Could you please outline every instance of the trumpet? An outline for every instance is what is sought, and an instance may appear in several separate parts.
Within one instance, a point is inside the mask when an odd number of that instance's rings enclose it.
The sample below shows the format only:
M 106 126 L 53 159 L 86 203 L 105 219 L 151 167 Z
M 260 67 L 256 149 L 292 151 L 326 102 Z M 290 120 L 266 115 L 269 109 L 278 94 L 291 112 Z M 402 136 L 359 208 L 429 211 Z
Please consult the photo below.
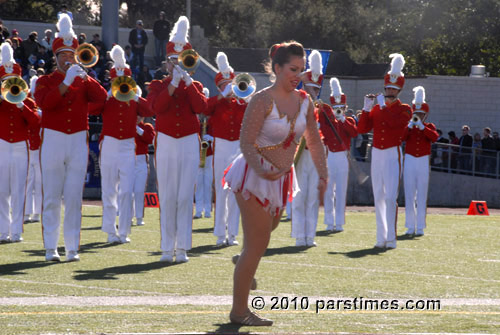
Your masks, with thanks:
M 138 91 L 136 82 L 132 78 L 128 76 L 119 76 L 114 79 L 111 86 L 111 92 L 114 98 L 120 101 L 129 103 L 128 102 L 134 98 Z
M 28 91 L 29 91 L 27 83 L 19 76 L 14 76 L 3 81 L 1 85 L 1 94 L 3 99 L 12 104 L 16 104 L 20 103 L 24 101 L 28 95 Z
M 420 120 L 419 116 L 417 115 L 413 115 L 412 120 L 413 123 L 418 123 Z
M 248 73 L 241 73 L 236 76 L 233 80 L 231 84 L 232 86 L 232 90 L 235 96 L 242 99 L 246 99 L 255 93 L 256 89 L 256 82 L 253 76 Z
M 179 66 L 184 70 L 192 75 L 200 64 L 200 57 L 198 53 L 193 49 L 186 49 L 179 54 L 178 59 Z
M 94 66 L 98 62 L 99 58 L 99 54 L 96 48 L 92 45 L 88 43 L 82 43 L 75 51 L 75 61 L 81 66 L 85 68 L 89 68 Z
M 339 108 L 335 109 L 334 113 L 336 118 L 340 118 L 345 113 L 343 109 Z

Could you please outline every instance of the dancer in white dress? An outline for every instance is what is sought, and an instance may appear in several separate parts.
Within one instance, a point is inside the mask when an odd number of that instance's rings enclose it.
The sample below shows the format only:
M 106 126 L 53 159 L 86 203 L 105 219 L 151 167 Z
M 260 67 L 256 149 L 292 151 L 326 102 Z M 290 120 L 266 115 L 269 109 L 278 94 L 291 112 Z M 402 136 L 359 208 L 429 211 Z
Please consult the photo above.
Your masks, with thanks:
M 314 105 L 305 92 L 296 90 L 305 66 L 305 53 L 301 44 L 293 41 L 272 46 L 269 53 L 271 59 L 267 67 L 276 78 L 273 85 L 256 93 L 250 102 L 245 113 L 240 135 L 240 145 L 242 153 L 232 163 L 225 172 L 224 181 L 235 193 L 236 199 L 241 212 L 243 231 L 244 247 L 235 267 L 234 278 L 233 303 L 230 319 L 233 323 L 256 326 L 271 326 L 273 321 L 259 316 L 248 309 L 248 298 L 251 285 L 260 260 L 267 248 L 272 230 L 278 225 L 282 210 L 286 207 L 287 198 L 297 189 L 292 164 L 298 143 L 303 133 L 320 178 L 318 184 L 319 195 L 322 199 L 327 183 L 328 174 L 325 154 L 314 115 Z

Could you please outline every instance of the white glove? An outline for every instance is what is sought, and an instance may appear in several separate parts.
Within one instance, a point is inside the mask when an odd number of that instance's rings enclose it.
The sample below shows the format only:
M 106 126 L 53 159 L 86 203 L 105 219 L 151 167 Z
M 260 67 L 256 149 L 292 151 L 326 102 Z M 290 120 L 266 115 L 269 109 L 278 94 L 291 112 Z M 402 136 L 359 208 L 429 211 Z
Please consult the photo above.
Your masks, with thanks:
M 173 78 L 170 84 L 176 88 L 177 88 L 182 77 L 182 75 L 177 68 L 174 68 L 173 71 Z
M 78 65 L 74 64 L 66 71 L 66 75 L 63 84 L 67 86 L 71 86 L 71 85 L 74 81 L 74 80 L 77 76 L 82 78 L 83 79 L 87 76 L 86 72 Z
M 138 126 L 136 126 L 136 131 L 138 135 L 142 136 L 144 133 L 144 129 L 143 129 Z
M 420 130 L 424 130 L 425 127 L 421 120 L 420 120 L 415 124 Z
M 364 99 L 364 104 L 363 111 L 368 112 L 370 112 L 373 107 L 374 103 L 374 99 L 370 97 L 365 96 Z
M 345 115 L 341 114 L 339 118 L 338 118 L 343 124 L 346 120 Z
M 16 104 L 16 107 L 22 110 L 24 107 L 24 103 L 22 102 L 20 102 Z
M 203 141 L 208 141 L 206 142 L 213 141 L 213 137 L 207 134 L 206 133 L 203 137 Z
M 136 102 L 138 102 L 140 97 L 142 97 L 142 89 L 138 86 L 136 87 L 137 91 L 136 94 L 133 99 Z
M 411 129 L 413 128 L 415 124 L 414 123 L 413 121 L 410 121 L 408 125 L 408 128 Z
M 227 84 L 225 88 L 221 93 L 221 94 L 223 97 L 227 97 L 232 91 L 232 84 L 228 83 L 230 84 Z
M 186 71 L 182 70 L 182 79 L 184 80 L 186 87 L 189 87 L 192 83 L 192 79 L 191 77 Z
M 380 107 L 380 108 L 384 108 L 386 106 L 385 103 L 385 99 L 384 95 L 380 94 L 375 98 L 377 98 L 377 102 Z

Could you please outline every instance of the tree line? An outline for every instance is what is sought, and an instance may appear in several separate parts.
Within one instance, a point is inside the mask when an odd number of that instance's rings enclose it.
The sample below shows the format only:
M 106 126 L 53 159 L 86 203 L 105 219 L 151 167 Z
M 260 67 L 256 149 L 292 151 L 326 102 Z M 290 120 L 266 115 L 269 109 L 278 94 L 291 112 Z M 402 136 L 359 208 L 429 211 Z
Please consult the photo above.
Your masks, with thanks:
M 191 0 L 191 24 L 202 26 L 211 46 L 253 48 L 267 48 L 274 43 L 294 39 L 302 43 L 305 47 L 348 52 L 353 60 L 359 63 L 380 63 L 389 62 L 388 55 L 395 52 L 403 53 L 407 62 L 405 73 L 411 75 L 437 74 L 442 75 L 469 75 L 471 65 L 484 64 L 491 76 L 499 77 L 500 57 L 500 0 L 376 0 Z M 53 21 L 60 5 L 65 2 L 73 13 L 89 11 L 89 2 L 99 3 L 103 0 L 64 0 L 60 1 L 10 0 L 0 0 L 0 17 Z M 129 10 L 120 19 L 123 26 L 133 27 L 136 19 L 143 19 L 147 28 L 151 28 L 161 10 L 166 11 L 168 20 L 173 23 L 186 12 L 186 0 L 124 0 Z M 89 15 L 89 24 L 100 24 L 100 17 Z

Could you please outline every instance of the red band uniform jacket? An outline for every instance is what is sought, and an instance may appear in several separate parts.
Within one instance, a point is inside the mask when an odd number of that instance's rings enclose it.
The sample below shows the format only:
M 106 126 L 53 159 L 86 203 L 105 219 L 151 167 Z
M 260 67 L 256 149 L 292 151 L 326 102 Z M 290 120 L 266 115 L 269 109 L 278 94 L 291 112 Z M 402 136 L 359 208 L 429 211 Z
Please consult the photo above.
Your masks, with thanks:
M 161 80 L 153 80 L 149 87 L 148 101 L 151 109 L 156 116 L 156 130 L 174 138 L 181 138 L 189 135 L 198 133 L 200 128 L 200 124 L 196 114 L 202 114 L 207 108 L 207 101 L 203 91 L 203 87 L 201 83 L 193 80 L 192 84 L 188 88 L 182 79 L 171 97 L 167 89 L 172 79 L 173 78 L 167 77 Z
M 402 144 L 404 132 L 411 117 L 411 107 L 406 104 L 402 104 L 400 100 L 398 99 L 381 109 L 379 105 L 375 105 L 369 113 L 365 111 L 362 112 L 358 125 L 358 129 L 359 133 L 369 133 L 373 128 L 373 146 L 378 149 L 382 150 L 401 145 Z

